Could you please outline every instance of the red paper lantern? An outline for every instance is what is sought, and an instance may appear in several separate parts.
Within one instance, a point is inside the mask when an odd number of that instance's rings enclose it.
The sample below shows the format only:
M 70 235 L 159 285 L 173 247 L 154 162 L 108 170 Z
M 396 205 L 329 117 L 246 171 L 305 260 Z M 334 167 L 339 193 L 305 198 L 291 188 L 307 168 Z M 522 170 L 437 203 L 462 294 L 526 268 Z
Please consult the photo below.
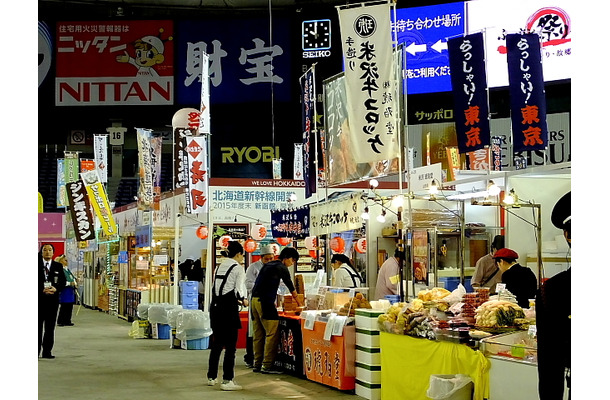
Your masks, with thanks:
M 231 236 L 228 235 L 224 235 L 219 238 L 219 244 L 221 248 L 228 248 L 228 245 L 231 240 L 232 240 Z
M 281 238 L 277 238 L 277 241 L 280 245 L 285 246 L 289 244 L 292 240 L 291 238 L 283 237 L 279 237 Z
M 249 239 L 245 241 L 244 246 L 244 250 L 249 253 L 250 253 L 254 252 L 257 248 L 258 247 L 258 243 L 252 239 Z
M 339 237 L 335 237 L 330 240 L 330 249 L 337 253 L 342 253 L 345 249 L 345 242 L 343 238 Z
M 355 243 L 355 247 L 354 245 L 356 251 L 361 254 L 366 253 L 367 246 L 365 238 L 361 238 Z
M 317 258 L 316 253 L 316 251 L 314 250 L 309 250 L 309 253 L 310 257 L 314 258 L 315 259 Z
M 315 236 L 308 236 L 310 237 L 306 237 L 304 241 L 305 247 L 309 250 L 315 250 L 317 246 L 317 237 Z
M 208 236 L 209 233 L 208 230 L 207 226 L 202 225 L 196 230 L 196 234 L 200 239 L 205 240 Z
M 258 241 L 262 240 L 266 237 L 267 231 L 264 225 L 260 224 L 256 224 L 253 229 L 251 236 L 253 239 Z

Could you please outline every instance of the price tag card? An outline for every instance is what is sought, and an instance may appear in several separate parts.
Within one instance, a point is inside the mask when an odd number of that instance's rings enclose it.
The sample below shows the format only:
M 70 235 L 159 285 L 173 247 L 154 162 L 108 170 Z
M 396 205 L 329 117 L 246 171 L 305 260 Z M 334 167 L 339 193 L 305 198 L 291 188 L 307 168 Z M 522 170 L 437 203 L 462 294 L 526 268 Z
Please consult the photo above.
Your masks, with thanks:
M 333 332 L 336 315 L 335 313 L 331 313 L 328 319 L 324 333 L 323 339 L 329 341 L 331 338 L 332 332 Z
M 316 313 L 304 311 L 303 314 L 305 314 L 305 319 L 304 328 L 309 330 L 313 330 L 316 316 Z
M 332 335 L 337 336 L 342 336 L 343 334 L 343 329 L 347 322 L 347 316 L 336 316 L 335 319 Z
M 497 283 L 496 286 L 496 292 L 499 293 L 500 291 L 504 291 L 506 288 L 506 284 L 504 283 Z

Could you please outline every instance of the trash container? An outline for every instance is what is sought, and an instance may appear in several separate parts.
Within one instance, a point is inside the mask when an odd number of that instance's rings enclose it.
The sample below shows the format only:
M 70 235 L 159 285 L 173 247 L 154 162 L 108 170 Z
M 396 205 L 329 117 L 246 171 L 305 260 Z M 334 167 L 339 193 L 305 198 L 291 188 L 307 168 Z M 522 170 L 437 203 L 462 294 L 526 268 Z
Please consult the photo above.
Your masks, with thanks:
M 430 400 L 472 400 L 474 386 L 472 380 L 469 375 L 461 374 L 454 375 L 430 375 L 430 384 L 426 394 Z

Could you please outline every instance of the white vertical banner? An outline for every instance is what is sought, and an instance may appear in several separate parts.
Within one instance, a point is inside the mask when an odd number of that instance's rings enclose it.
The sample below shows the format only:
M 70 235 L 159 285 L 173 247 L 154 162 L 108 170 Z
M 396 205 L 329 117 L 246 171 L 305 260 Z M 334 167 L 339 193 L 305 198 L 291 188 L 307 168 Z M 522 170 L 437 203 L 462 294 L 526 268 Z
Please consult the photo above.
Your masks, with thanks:
M 100 180 L 103 184 L 108 182 L 108 175 L 107 171 L 108 161 L 108 135 L 94 135 L 94 158 L 95 164 L 99 174 Z
M 154 200 L 153 177 L 153 169 L 151 153 L 151 130 L 149 129 L 136 128 L 137 132 L 138 157 L 139 163 L 139 174 L 138 199 L 137 203 L 140 210 L 152 210 Z
M 342 9 L 338 10 L 339 16 L 345 73 L 345 79 L 351 147 L 357 163 L 366 163 L 392 159 L 399 156 L 398 135 L 395 113 L 399 112 L 394 80 L 390 12 L 390 3 L 384 4 Z
M 209 108 L 210 104 L 209 101 L 210 97 L 209 76 L 209 56 L 203 52 L 201 59 L 202 68 L 201 81 L 201 95 L 199 135 L 210 134 L 210 113 Z
M 294 152 L 293 175 L 293 180 L 304 180 L 303 169 L 303 143 L 294 143 Z
M 186 206 L 187 212 L 192 214 L 201 213 L 208 213 L 209 206 L 207 189 L 209 186 L 208 180 L 207 157 L 207 136 L 198 136 L 194 137 L 186 138 L 186 145 L 185 150 L 188 156 L 188 189 L 186 197 Z

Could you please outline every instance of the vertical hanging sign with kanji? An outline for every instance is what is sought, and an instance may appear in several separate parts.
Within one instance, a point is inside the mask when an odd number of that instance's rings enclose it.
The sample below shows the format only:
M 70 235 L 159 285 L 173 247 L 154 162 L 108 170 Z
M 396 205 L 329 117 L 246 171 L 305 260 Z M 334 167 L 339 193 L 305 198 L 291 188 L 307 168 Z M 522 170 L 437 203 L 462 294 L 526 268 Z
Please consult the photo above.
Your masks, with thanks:
M 315 153 L 315 141 L 312 137 L 312 127 L 315 116 L 314 80 L 313 69 L 311 68 L 300 78 L 301 92 L 302 121 L 303 143 L 303 177 L 305 181 L 305 199 L 311 197 L 313 193 L 316 193 L 316 170 L 314 162 L 317 155 Z
M 509 85 L 513 142 L 513 149 L 515 153 L 525 151 L 546 149 L 548 141 L 548 134 L 546 116 L 546 103 L 541 58 L 541 51 L 539 35 L 533 33 L 527 34 L 510 34 L 506 36 Z
M 186 138 L 186 145 L 185 150 L 188 156 L 188 191 L 186 195 L 186 202 L 187 212 L 192 214 L 199 213 L 208 213 L 208 194 L 206 193 L 208 174 L 206 162 L 207 158 L 206 139 L 205 135 L 196 137 L 190 137 Z
M 456 131 L 458 139 L 458 146 L 460 153 L 467 153 L 478 150 L 490 145 L 490 129 L 488 105 L 488 96 L 485 61 L 483 34 L 477 33 L 470 35 L 449 39 L 447 43 L 448 49 L 455 110 Z

